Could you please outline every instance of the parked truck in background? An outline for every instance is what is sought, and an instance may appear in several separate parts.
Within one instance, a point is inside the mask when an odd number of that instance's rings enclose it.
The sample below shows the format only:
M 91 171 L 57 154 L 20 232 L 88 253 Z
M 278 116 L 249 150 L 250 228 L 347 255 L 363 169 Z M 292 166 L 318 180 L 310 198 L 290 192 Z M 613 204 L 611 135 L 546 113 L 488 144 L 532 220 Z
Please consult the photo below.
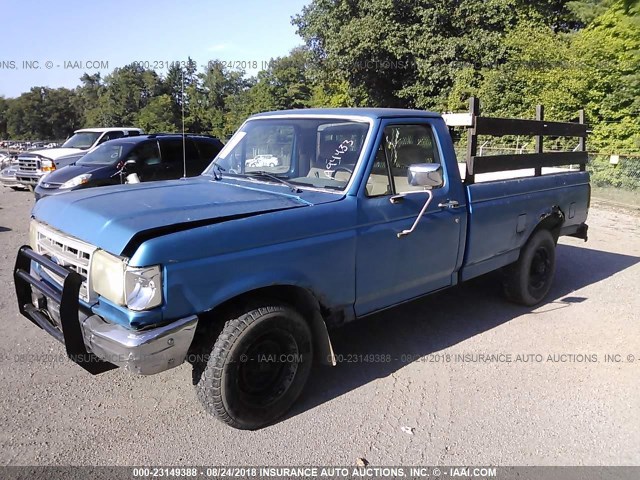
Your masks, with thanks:
M 18 168 L 16 172 L 16 181 L 21 185 L 33 189 L 42 177 L 58 168 L 60 160 L 67 156 L 88 151 L 106 141 L 127 136 L 139 135 L 144 132 L 139 128 L 120 127 L 112 127 L 108 128 L 89 128 L 77 130 L 61 147 L 25 151 L 18 156 Z M 69 160 L 62 165 L 63 167 L 73 160 Z
M 155 374 L 181 364 L 190 352 L 197 394 L 205 409 L 234 428 L 255 429 L 272 423 L 287 412 L 304 388 L 314 359 L 323 363 L 336 363 L 328 332 L 340 325 L 501 268 L 507 298 L 530 307 L 544 300 L 551 287 L 555 266 L 555 245 L 562 234 L 586 239 L 590 189 L 585 152 L 479 157 L 473 151 L 478 134 L 504 134 L 509 129 L 521 135 L 562 135 L 579 137 L 583 148 L 587 130 L 583 124 L 485 118 L 474 113 L 460 123 L 470 128 L 470 142 L 463 183 L 447 124 L 440 114 L 412 110 L 355 108 L 282 111 L 254 115 L 244 123 L 201 177 L 188 179 L 79 191 L 40 200 L 31 214 L 30 245 L 19 249 L 14 277 L 21 314 L 62 342 L 71 358 L 93 373 L 118 365 L 138 374 Z M 518 169 L 520 178 L 480 181 L 482 175 Z M 277 157 L 277 165 L 255 168 L 257 155 Z M 546 171 L 548 167 L 577 163 L 578 169 Z

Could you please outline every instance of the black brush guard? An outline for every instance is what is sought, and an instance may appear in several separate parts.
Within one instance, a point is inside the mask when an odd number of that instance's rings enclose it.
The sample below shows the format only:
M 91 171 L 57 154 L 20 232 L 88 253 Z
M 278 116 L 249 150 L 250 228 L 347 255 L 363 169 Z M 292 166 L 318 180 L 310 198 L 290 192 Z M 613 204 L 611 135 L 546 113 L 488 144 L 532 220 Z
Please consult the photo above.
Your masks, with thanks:
M 46 257 L 36 253 L 28 246 L 22 246 L 19 250 L 16 260 L 14 272 L 14 280 L 20 313 L 66 346 L 67 356 L 90 373 L 97 374 L 117 367 L 110 363 L 102 360 L 86 349 L 79 318 L 80 310 L 89 315 L 91 311 L 79 302 L 79 296 L 80 288 L 85 278 L 78 273 L 62 267 Z M 32 287 L 44 295 L 46 299 L 50 299 L 60 305 L 59 312 L 61 329 L 54 325 L 43 307 L 32 305 Z M 63 279 L 62 292 L 40 279 L 30 275 L 32 261 L 45 267 Z

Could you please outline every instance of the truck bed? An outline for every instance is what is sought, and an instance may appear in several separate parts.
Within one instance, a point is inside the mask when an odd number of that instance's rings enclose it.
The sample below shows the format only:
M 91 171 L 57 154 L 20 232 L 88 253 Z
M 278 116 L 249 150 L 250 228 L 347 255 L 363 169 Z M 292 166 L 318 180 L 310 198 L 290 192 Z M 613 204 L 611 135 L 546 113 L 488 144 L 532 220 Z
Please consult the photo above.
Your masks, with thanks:
M 539 222 L 546 217 L 560 213 L 563 217 L 562 229 L 557 233 L 566 235 L 575 233 L 586 220 L 589 206 L 590 193 L 589 176 L 586 172 L 564 169 L 550 169 L 560 172 L 538 176 L 518 176 L 527 174 L 522 171 L 489 173 L 478 183 L 466 186 L 466 191 L 470 215 L 467 226 L 467 241 L 463 266 L 460 273 L 460 280 L 463 281 L 483 274 L 501 267 L 517 260 L 521 248 Z M 491 180 L 492 176 L 503 179 Z

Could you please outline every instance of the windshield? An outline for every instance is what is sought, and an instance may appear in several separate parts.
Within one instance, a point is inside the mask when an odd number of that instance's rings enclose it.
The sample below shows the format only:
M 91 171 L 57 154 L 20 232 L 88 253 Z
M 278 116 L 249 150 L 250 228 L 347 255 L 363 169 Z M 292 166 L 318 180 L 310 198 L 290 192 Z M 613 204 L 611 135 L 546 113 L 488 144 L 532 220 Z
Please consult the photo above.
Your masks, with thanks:
M 275 118 L 249 120 L 241 127 L 218 155 L 205 174 L 215 175 L 215 165 L 222 167 L 224 176 L 229 175 L 269 182 L 274 181 L 260 172 L 276 176 L 296 185 L 337 190 L 343 190 L 349 182 L 361 153 L 369 127 L 369 123 L 337 118 Z
M 80 165 L 109 165 L 116 164 L 131 148 L 133 144 L 125 143 L 106 142 L 99 146 L 97 148 L 83 156 L 77 163 Z
M 93 146 L 97 139 L 100 137 L 101 133 L 97 132 L 79 132 L 81 133 L 76 133 L 65 142 L 62 146 L 62 148 L 72 148 L 87 149 Z

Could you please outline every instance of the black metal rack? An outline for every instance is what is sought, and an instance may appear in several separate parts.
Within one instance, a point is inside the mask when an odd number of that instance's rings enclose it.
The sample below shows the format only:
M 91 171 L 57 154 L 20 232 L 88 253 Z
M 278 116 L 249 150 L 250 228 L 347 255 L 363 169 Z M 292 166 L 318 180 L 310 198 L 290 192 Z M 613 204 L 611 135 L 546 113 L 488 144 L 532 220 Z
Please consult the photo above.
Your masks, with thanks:
M 585 171 L 588 158 L 586 147 L 587 127 L 585 120 L 584 110 L 579 111 L 578 122 L 549 122 L 544 120 L 544 107 L 540 105 L 536 108 L 536 120 L 485 117 L 480 114 L 480 101 L 473 96 L 470 100 L 470 125 L 468 125 L 468 139 L 466 161 L 466 171 L 465 184 L 474 184 L 476 174 L 534 168 L 536 176 L 542 176 L 542 167 L 550 167 L 572 165 L 580 165 L 580 171 Z M 513 135 L 527 135 L 536 137 L 536 153 L 486 156 L 477 156 L 478 135 L 500 136 Z M 563 137 L 579 137 L 578 151 L 544 152 L 544 136 Z

